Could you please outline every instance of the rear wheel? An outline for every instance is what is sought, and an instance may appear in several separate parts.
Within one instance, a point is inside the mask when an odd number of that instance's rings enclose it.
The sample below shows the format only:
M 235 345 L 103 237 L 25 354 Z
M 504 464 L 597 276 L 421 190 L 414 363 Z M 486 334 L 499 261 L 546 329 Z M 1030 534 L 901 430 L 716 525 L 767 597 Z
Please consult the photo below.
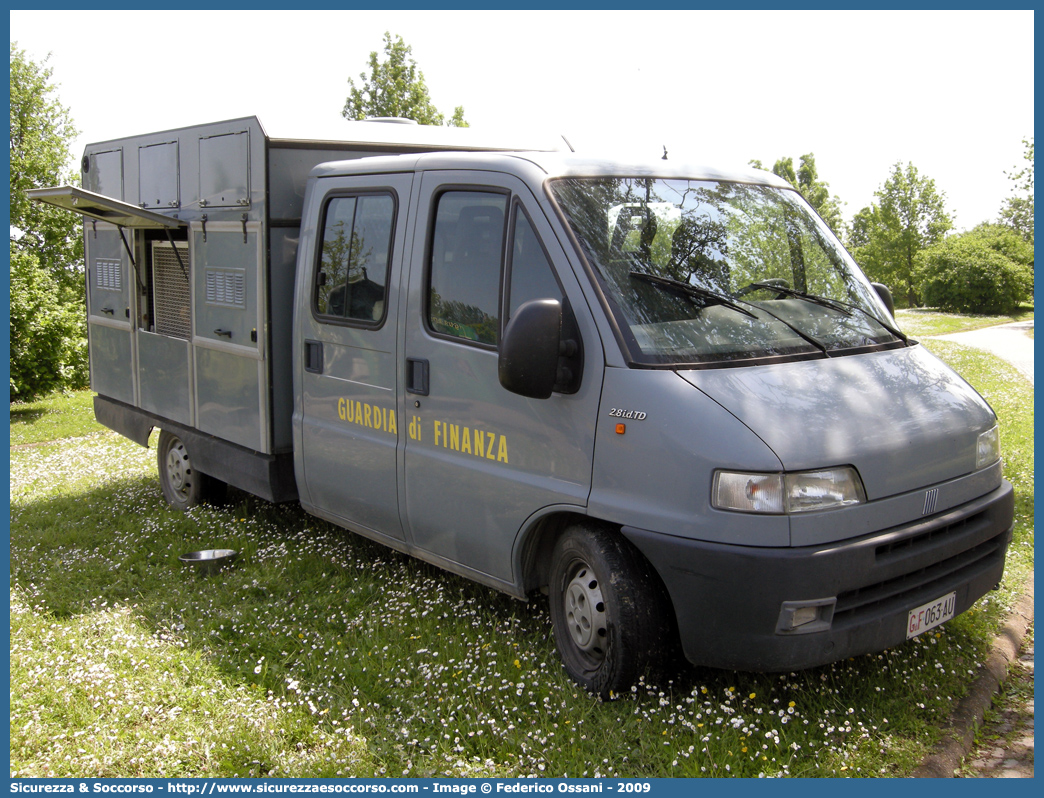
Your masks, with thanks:
M 597 526 L 575 526 L 568 529 L 556 543 L 552 560 L 549 593 L 550 609 L 557 647 L 569 676 L 585 689 L 604 698 L 628 689 L 657 658 L 666 654 L 668 635 L 671 628 L 670 608 L 660 584 L 642 555 L 622 537 Z
M 184 510 L 202 503 L 220 503 L 225 494 L 226 483 L 195 470 L 188 450 L 182 440 L 174 434 L 166 430 L 161 430 L 157 451 L 157 462 L 160 482 L 163 494 L 168 503 L 176 509 Z

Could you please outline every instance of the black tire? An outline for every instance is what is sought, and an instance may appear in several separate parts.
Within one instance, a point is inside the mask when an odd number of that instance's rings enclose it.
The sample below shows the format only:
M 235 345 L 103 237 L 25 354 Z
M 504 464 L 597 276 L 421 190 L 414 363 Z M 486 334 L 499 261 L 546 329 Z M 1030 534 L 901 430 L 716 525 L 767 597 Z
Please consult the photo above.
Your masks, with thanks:
M 219 504 L 224 498 L 227 485 L 222 481 L 198 471 L 193 467 L 188 449 L 179 437 L 166 430 L 161 430 L 157 450 L 157 461 L 160 485 L 165 499 L 175 509 L 183 511 L 202 503 Z
M 673 627 L 672 609 L 661 585 L 645 558 L 624 538 L 598 526 L 581 525 L 568 528 L 557 541 L 552 557 L 549 590 L 550 611 L 557 647 L 568 675 L 586 690 L 605 699 L 626 691 L 660 657 L 668 654 L 670 631 Z

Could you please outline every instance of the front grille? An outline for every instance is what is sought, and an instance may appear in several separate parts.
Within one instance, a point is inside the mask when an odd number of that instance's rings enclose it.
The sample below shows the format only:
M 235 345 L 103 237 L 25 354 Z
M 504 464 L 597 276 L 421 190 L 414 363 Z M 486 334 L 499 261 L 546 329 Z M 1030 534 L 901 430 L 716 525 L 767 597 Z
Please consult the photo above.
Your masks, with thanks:
M 966 582 L 996 563 L 1003 555 L 1007 531 L 947 559 L 884 581 L 838 594 L 834 620 L 835 626 L 846 621 L 853 621 L 863 614 L 880 614 L 885 605 L 901 606 L 909 603 L 916 596 L 922 597 L 935 584 L 941 594 L 944 586 Z
M 878 562 L 887 561 L 898 556 L 904 556 L 918 551 L 942 540 L 962 533 L 982 523 L 988 523 L 988 513 L 985 511 L 960 519 L 951 524 L 933 527 L 925 532 L 880 545 L 875 550 L 875 557 Z

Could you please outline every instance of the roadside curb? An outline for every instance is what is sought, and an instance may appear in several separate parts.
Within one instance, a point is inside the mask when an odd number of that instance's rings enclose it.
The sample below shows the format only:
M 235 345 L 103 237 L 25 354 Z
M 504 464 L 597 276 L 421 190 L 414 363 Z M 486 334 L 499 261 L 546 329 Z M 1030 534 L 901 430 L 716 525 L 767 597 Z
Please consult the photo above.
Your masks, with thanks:
M 942 732 L 942 740 L 911 774 L 912 778 L 952 778 L 964 757 L 972 750 L 976 730 L 982 723 L 986 711 L 1006 678 L 1010 664 L 1018 659 L 1021 644 L 1029 625 L 1033 622 L 1034 578 L 1031 573 L 1022 594 L 1002 630 L 994 640 L 990 654 L 980 674 L 965 697 L 960 701 Z

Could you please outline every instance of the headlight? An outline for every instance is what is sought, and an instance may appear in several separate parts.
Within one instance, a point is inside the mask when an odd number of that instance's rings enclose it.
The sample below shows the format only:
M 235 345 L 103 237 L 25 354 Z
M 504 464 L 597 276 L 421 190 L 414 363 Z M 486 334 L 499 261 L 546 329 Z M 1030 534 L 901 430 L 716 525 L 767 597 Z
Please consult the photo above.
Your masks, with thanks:
M 717 472 L 714 490 L 713 505 L 720 509 L 735 510 L 747 512 L 779 514 L 784 512 L 783 493 L 783 475 L 727 472 Z
M 788 512 L 793 513 L 819 510 L 866 503 L 865 492 L 860 479 L 854 468 L 842 467 L 828 470 L 787 474 L 785 478 L 787 490 Z
M 719 509 L 758 513 L 776 514 L 808 512 L 866 503 L 865 492 L 857 472 L 851 466 L 823 470 L 778 474 L 749 473 L 721 471 L 717 472 L 713 489 L 712 504 Z
M 1000 450 L 999 429 L 997 425 L 979 435 L 977 440 L 976 459 L 976 469 L 980 469 L 993 464 L 1000 459 Z

